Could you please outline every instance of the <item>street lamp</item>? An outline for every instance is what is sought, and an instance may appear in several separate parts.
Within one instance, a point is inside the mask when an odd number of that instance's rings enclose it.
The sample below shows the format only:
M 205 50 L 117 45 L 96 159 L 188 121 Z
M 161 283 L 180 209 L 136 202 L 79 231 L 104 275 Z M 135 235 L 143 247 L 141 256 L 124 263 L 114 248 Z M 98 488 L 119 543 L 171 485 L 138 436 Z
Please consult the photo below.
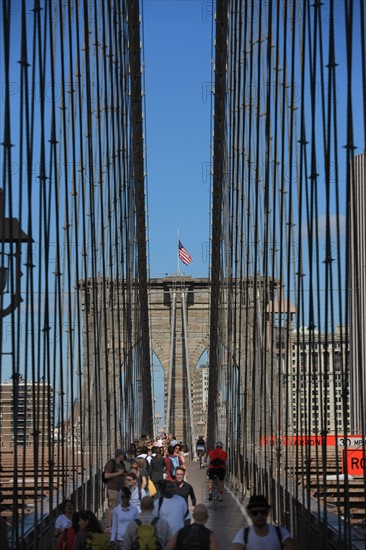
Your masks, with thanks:
M 28 243 L 28 237 L 21 229 L 19 222 L 16 218 L 5 218 L 4 191 L 0 188 L 0 244 L 1 248 L 0 253 L 1 257 L 0 264 L 0 289 L 1 297 L 0 318 L 4 318 L 11 313 L 18 307 L 22 300 L 20 291 L 21 287 L 20 280 L 22 275 L 20 261 L 21 263 L 21 243 Z M 15 287 L 8 306 L 4 310 L 2 306 L 3 295 L 5 292 L 8 284 L 9 272 L 12 273 L 11 262 L 15 260 Z M 9 253 L 4 252 L 4 244 L 8 242 L 11 246 Z M 8 265 L 5 265 L 5 259 L 7 259 Z M 13 245 L 15 245 L 15 253 L 13 250 Z

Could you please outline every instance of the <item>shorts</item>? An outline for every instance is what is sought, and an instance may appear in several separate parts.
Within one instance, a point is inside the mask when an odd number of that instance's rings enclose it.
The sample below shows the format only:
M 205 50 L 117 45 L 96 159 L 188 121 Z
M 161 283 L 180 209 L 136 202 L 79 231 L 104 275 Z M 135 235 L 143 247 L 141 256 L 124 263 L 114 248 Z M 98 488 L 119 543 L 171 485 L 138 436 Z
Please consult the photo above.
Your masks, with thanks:
M 108 489 L 107 488 L 108 503 L 108 507 L 111 509 L 115 508 L 118 504 L 120 496 L 120 490 Z
M 225 469 L 221 468 L 209 468 L 208 471 L 208 476 L 211 481 L 215 476 L 217 476 L 219 480 L 224 480 L 225 476 Z

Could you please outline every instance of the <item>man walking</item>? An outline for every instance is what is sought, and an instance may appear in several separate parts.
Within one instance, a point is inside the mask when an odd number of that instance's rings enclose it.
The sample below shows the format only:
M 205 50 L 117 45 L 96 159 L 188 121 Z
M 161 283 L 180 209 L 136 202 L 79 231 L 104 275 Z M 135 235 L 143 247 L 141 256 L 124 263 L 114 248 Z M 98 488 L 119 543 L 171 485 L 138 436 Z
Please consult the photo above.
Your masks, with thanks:
M 209 516 L 205 504 L 196 504 L 193 514 L 194 523 L 179 530 L 172 538 L 167 545 L 165 550 L 188 550 L 195 548 L 202 550 L 218 550 L 219 546 L 218 539 L 214 532 L 205 527 Z
M 156 517 L 153 512 L 154 506 L 154 502 L 153 498 L 149 496 L 145 496 L 141 501 L 141 513 L 137 520 L 130 522 L 124 536 L 124 550 L 132 550 L 137 547 L 139 528 L 140 525 L 153 525 L 155 528 L 155 532 L 157 540 L 161 547 L 161 548 L 165 548 L 172 535 L 171 529 L 168 523 L 165 519 Z
M 192 506 L 192 512 L 196 504 L 196 499 L 193 487 L 188 482 L 184 481 L 185 471 L 183 468 L 180 467 L 176 469 L 176 477 L 175 494 L 182 496 L 186 501 L 188 507 L 188 497 L 190 497 Z
M 107 530 L 110 530 L 112 519 L 112 511 L 117 506 L 120 492 L 124 484 L 124 480 L 125 468 L 123 460 L 124 458 L 124 453 L 122 449 L 116 449 L 115 453 L 115 457 L 108 461 L 104 469 L 104 475 L 107 485 L 108 507 L 106 516 L 107 520 Z
M 164 480 L 162 484 L 162 490 L 163 496 L 156 500 L 154 504 L 154 514 L 161 518 L 166 519 L 170 526 L 173 534 L 175 533 L 186 524 L 190 523 L 189 511 L 185 499 L 180 496 L 175 494 L 175 482 L 173 481 Z
M 284 548 L 289 550 L 293 550 L 294 546 L 294 542 L 288 530 L 283 527 L 275 526 L 267 522 L 270 507 L 264 495 L 253 495 L 250 499 L 247 509 L 249 515 L 252 522 L 251 527 L 241 528 L 236 534 L 233 541 L 232 550 L 259 550 L 280 550 Z
M 138 486 L 138 479 L 135 473 L 131 471 L 126 475 L 125 480 L 126 487 L 128 487 L 131 492 L 131 504 L 137 508 L 140 513 L 141 510 L 141 501 L 143 497 L 148 496 L 145 490 Z

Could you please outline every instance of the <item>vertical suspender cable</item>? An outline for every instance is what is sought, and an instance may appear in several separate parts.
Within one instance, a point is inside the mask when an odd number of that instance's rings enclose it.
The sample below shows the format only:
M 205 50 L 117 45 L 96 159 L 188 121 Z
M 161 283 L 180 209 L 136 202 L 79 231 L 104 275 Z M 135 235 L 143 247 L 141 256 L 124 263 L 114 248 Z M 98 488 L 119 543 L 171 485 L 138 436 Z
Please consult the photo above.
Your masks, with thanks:
M 191 442 L 191 449 L 195 448 L 194 428 L 193 421 L 192 394 L 189 357 L 188 337 L 187 326 L 187 312 L 186 310 L 187 306 L 185 298 L 185 294 L 184 289 L 181 294 L 181 298 L 183 319 L 183 335 L 184 345 L 185 361 L 184 363 L 186 371 L 187 389 L 188 404 L 189 418 L 188 423 L 184 422 L 183 426 L 188 424 L 190 432 L 188 436 Z
M 225 144 L 225 125 L 226 121 L 225 112 L 226 90 L 227 35 L 228 17 L 228 0 L 223 0 L 216 5 L 216 51 L 215 74 L 215 92 L 214 109 L 215 113 L 214 128 L 214 144 L 212 218 L 212 232 L 211 239 L 212 245 L 211 276 L 211 302 L 210 325 L 209 372 L 209 383 L 208 398 L 209 408 L 208 417 L 207 440 L 208 447 L 213 447 L 216 435 L 216 425 L 218 378 L 220 337 L 219 330 L 219 300 L 221 268 L 222 205 L 224 174 Z
M 168 390 L 166 409 L 167 416 L 166 419 L 166 429 L 170 431 L 174 430 L 174 426 L 171 426 L 172 418 L 172 402 L 173 382 L 174 378 L 173 375 L 175 371 L 175 349 L 176 341 L 175 343 L 176 333 L 176 290 L 174 289 L 172 294 L 171 309 L 171 318 L 170 349 L 169 363 L 168 384 L 167 390 Z M 175 419 L 173 416 L 173 422 Z

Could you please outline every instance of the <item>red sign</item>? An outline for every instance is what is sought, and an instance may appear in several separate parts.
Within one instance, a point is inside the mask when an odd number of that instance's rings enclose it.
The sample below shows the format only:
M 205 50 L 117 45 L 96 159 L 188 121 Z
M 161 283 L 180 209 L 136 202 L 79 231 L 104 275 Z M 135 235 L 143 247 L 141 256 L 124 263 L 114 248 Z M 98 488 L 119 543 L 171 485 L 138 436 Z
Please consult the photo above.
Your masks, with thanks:
M 363 476 L 365 475 L 366 465 L 366 452 L 361 449 L 343 449 L 343 456 L 342 473 L 346 473 L 356 476 L 360 475 Z M 346 467 L 346 463 L 347 465 L 347 470 Z
M 259 445 L 264 446 L 272 446 L 276 445 L 285 446 L 295 446 L 300 447 L 309 446 L 313 447 L 322 446 L 323 439 L 322 436 L 282 436 L 277 438 L 274 436 L 263 436 L 259 438 Z M 358 446 L 366 443 L 366 439 L 362 438 L 362 436 L 355 435 L 351 435 L 346 438 L 342 435 L 334 436 L 336 435 L 327 435 L 325 438 L 325 445 L 333 447 L 338 446 Z

